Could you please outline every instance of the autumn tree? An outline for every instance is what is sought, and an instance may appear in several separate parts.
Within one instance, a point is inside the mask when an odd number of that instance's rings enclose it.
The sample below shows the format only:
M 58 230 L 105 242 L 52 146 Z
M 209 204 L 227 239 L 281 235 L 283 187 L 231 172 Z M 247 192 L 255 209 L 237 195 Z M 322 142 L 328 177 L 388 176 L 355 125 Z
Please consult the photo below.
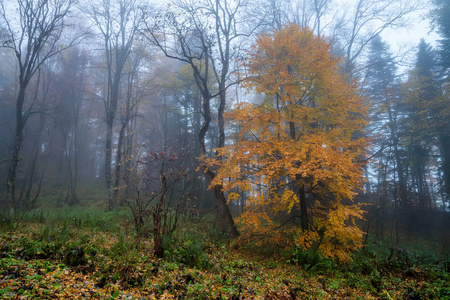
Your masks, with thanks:
M 363 212 L 360 205 L 350 203 L 363 182 L 362 167 L 367 141 L 359 136 L 365 125 L 365 110 L 353 84 L 347 84 L 338 69 L 338 59 L 330 55 L 330 46 L 322 37 L 315 37 L 310 29 L 300 29 L 299 25 L 290 24 L 275 32 L 261 35 L 252 49 L 247 66 L 249 78 L 243 86 L 254 91 L 262 97 L 262 101 L 238 105 L 229 118 L 238 125 L 239 130 L 236 137 L 236 142 L 218 150 L 227 159 L 221 166 L 216 180 L 224 181 L 224 188 L 230 199 L 237 197 L 237 190 L 246 191 L 249 196 L 245 210 L 240 219 L 244 226 L 243 232 L 252 234 L 270 231 L 289 220 L 300 221 L 300 226 L 293 226 L 289 231 L 295 235 L 295 243 L 305 249 L 319 250 L 324 256 L 337 256 L 341 259 L 347 259 L 350 251 L 359 248 L 363 232 L 355 225 L 356 219 L 361 219 Z

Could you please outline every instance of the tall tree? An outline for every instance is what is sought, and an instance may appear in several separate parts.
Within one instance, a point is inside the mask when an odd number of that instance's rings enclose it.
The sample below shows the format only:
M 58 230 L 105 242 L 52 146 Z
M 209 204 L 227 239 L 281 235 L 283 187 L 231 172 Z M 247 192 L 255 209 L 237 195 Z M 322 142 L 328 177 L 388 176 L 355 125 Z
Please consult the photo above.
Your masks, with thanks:
M 210 128 L 212 118 L 211 101 L 217 97 L 219 105 L 217 110 L 218 130 L 217 142 L 215 146 L 219 149 L 225 145 L 225 129 L 224 116 L 227 100 L 227 91 L 230 86 L 236 83 L 238 79 L 232 78 L 232 61 L 237 58 L 243 41 L 242 37 L 249 37 L 258 24 L 252 26 L 248 29 L 242 14 L 244 10 L 250 3 L 246 0 L 228 0 L 224 1 L 214 0 L 208 0 L 204 3 L 198 3 L 194 1 L 178 2 L 179 12 L 171 12 L 163 22 L 149 32 L 151 40 L 162 49 L 167 56 L 182 61 L 191 67 L 196 84 L 202 96 L 202 108 L 203 122 L 199 133 L 200 155 L 205 156 L 207 151 L 205 138 Z M 208 180 L 216 182 L 212 187 L 214 191 L 220 219 L 232 237 L 236 237 L 239 235 L 228 207 L 222 184 L 215 179 L 217 173 L 212 169 L 208 169 L 204 172 Z M 158 30 L 163 30 L 167 37 L 172 36 L 174 41 L 162 41 L 159 34 Z M 219 162 L 223 158 L 216 153 L 216 158 Z M 173 42 L 175 46 L 168 44 Z
M 360 59 L 366 52 L 371 40 L 387 30 L 407 26 L 410 14 L 420 8 L 419 1 L 364 0 L 350 1 L 316 0 L 286 0 L 282 1 L 266 0 L 267 5 L 262 8 L 257 6 L 260 17 L 265 19 L 266 28 L 277 29 L 290 22 L 295 23 L 303 28 L 308 27 L 312 29 L 315 34 L 327 36 L 333 43 L 333 51 L 343 57 L 341 64 L 344 70 L 350 77 L 361 76 Z
M 61 130 L 63 137 L 63 145 L 61 152 L 66 161 L 67 171 L 67 200 L 70 205 L 78 204 L 78 200 L 77 190 L 79 174 L 79 166 L 80 142 L 81 136 L 80 132 L 81 128 L 81 113 L 87 82 L 85 67 L 87 66 L 88 60 L 86 53 L 77 48 L 73 48 L 60 58 L 60 72 L 56 75 L 55 86 L 58 94 L 60 110 L 58 111 L 58 115 L 54 117 L 57 124 L 57 129 Z
M 378 1 L 366 0 L 358 0 L 353 3 L 349 10 L 343 10 L 341 17 L 337 23 L 333 31 L 333 37 L 340 43 L 341 53 L 345 58 L 344 69 L 351 77 L 358 73 L 358 61 L 361 56 L 366 50 L 371 41 L 383 32 L 390 28 L 398 28 L 406 25 L 407 17 L 419 8 L 419 1 L 400 1 L 382 0 Z
M 448 91 L 450 84 L 450 77 L 448 72 L 450 69 L 450 3 L 445 0 L 435 0 L 436 9 L 434 11 L 434 19 L 441 37 L 439 41 L 439 48 L 438 53 L 440 58 L 439 62 L 444 74 L 444 89 Z M 448 93 L 445 93 L 446 97 L 441 102 L 437 109 L 441 112 L 435 116 L 437 121 L 436 123 L 439 134 L 439 138 L 441 146 L 442 161 L 442 168 L 444 175 L 445 187 L 447 198 L 450 198 L 450 127 L 449 120 L 450 114 Z
M 429 209 L 432 207 L 429 186 L 426 179 L 428 177 L 427 167 L 430 161 L 432 149 L 436 143 L 437 137 L 436 124 L 439 117 L 436 116 L 441 112 L 436 112 L 436 104 L 440 103 L 441 95 L 440 89 L 437 77 L 437 63 L 435 51 L 422 39 L 418 47 L 417 58 L 415 66 L 411 73 L 406 86 L 406 95 L 404 103 L 404 110 L 408 117 L 404 121 L 404 129 L 406 133 L 407 140 L 404 145 L 408 145 L 408 150 L 410 170 L 410 186 L 409 190 L 413 192 L 411 196 L 415 198 L 422 209 Z
M 6 39 L 1 42 L 2 46 L 11 49 L 15 54 L 18 64 L 18 91 L 15 106 L 15 122 L 14 137 L 10 165 L 7 177 L 7 201 L 12 209 L 17 209 L 18 205 L 16 197 L 16 186 L 17 168 L 20 161 L 20 152 L 24 136 L 23 134 L 25 126 L 30 116 L 37 112 L 32 109 L 34 108 L 26 106 L 26 95 L 27 89 L 32 78 L 43 64 L 50 58 L 63 50 L 67 46 L 61 46 L 59 43 L 66 25 L 65 19 L 69 14 L 73 1 L 71 0 L 50 0 L 46 1 L 32 0 L 17 0 L 16 5 L 17 11 L 10 11 L 14 9 L 6 5 L 3 0 L 0 4 L 0 17 L 6 25 L 7 34 Z
M 135 136 L 136 124 L 135 118 L 137 117 L 139 107 L 143 99 L 148 95 L 150 83 L 145 81 L 142 69 L 147 58 L 151 55 L 142 44 L 134 48 L 125 67 L 124 78 L 122 85 L 120 107 L 118 117 L 121 123 L 118 136 L 116 160 L 113 198 L 118 199 L 120 180 L 123 180 L 126 187 L 126 191 L 129 191 L 129 185 L 128 185 L 130 162 L 133 156 L 133 144 Z M 122 175 L 122 166 L 124 166 L 123 171 Z
M 375 220 L 377 238 L 383 238 L 384 232 L 385 211 L 388 204 L 389 195 L 388 186 L 388 182 L 392 177 L 390 173 L 395 171 L 394 177 L 398 180 L 393 196 L 396 204 L 397 199 L 404 199 L 406 192 L 406 185 L 404 173 L 404 166 L 400 148 L 399 115 L 396 109 L 398 106 L 398 86 L 396 78 L 396 66 L 393 58 L 389 50 L 389 46 L 382 40 L 380 36 L 377 36 L 371 41 L 368 53 L 367 72 L 365 78 L 365 92 L 371 108 L 370 111 L 371 122 L 369 128 L 373 138 L 376 142 L 373 149 L 374 155 L 374 159 L 372 162 L 378 172 L 377 193 L 379 194 L 376 205 Z
M 108 192 L 108 204 L 110 210 L 114 210 L 116 205 L 116 199 L 114 199 L 114 177 L 112 164 L 113 146 L 113 128 L 116 117 L 119 100 L 121 83 L 124 67 L 130 55 L 138 28 L 139 24 L 143 19 L 144 12 L 138 5 L 138 0 L 128 1 L 123 0 L 117 1 L 107 0 L 103 0 L 100 5 L 97 3 L 93 3 L 85 9 L 86 13 L 96 27 L 103 43 L 105 55 L 104 57 L 106 65 L 106 87 L 103 97 L 106 116 L 105 164 L 105 176 Z
M 434 0 L 435 8 L 432 15 L 435 25 L 437 25 L 438 31 L 441 37 L 438 41 L 439 45 L 438 53 L 440 57 L 440 64 L 444 71 L 448 71 L 450 67 L 450 3 L 446 0 Z
M 300 228 L 292 230 L 296 236 L 296 243 L 305 249 L 319 249 L 325 256 L 337 256 L 342 259 L 348 258 L 348 252 L 359 247 L 363 233 L 355 226 L 345 222 L 363 217 L 360 206 L 347 204 L 362 186 L 362 157 L 366 143 L 365 138 L 357 138 L 356 132 L 363 130 L 365 111 L 355 86 L 346 83 L 337 66 L 338 61 L 329 54 L 330 46 L 321 38 L 315 37 L 309 29 L 300 29 L 298 25 L 291 24 L 274 33 L 260 36 L 250 55 L 248 64 L 249 78 L 244 85 L 264 97 L 263 102 L 255 104 L 246 103 L 239 105 L 231 114 L 231 119 L 240 125 L 236 143 L 219 149 L 220 154 L 227 157 L 226 161 L 221 162 L 219 174 L 212 183 L 224 182 L 224 190 L 230 193 L 229 198 L 237 197 L 237 190 L 249 191 L 249 203 L 241 218 L 250 230 L 260 229 L 269 232 L 276 227 L 275 220 L 284 214 L 296 211 L 301 213 L 290 218 L 300 218 Z M 218 161 L 210 161 L 213 166 Z

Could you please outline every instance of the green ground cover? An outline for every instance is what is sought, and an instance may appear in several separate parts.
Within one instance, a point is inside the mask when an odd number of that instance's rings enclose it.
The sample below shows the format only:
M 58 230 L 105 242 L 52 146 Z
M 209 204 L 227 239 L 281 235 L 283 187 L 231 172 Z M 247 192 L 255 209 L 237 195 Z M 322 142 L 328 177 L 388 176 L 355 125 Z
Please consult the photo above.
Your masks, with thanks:
M 213 299 L 450 299 L 450 277 L 448 259 L 443 251 L 431 243 L 422 242 L 399 248 L 389 248 L 388 243 L 371 242 L 365 250 L 354 254 L 352 261 L 344 263 L 322 258 L 319 254 L 304 252 L 294 249 L 260 249 L 251 244 L 243 245 L 236 242 L 228 242 L 215 233 L 211 219 L 184 221 L 171 239 L 164 241 L 165 257 L 161 259 L 154 257 L 151 237 L 136 237 L 126 210 L 111 213 L 88 208 L 60 208 L 56 210 L 38 210 L 28 213 L 19 224 L 4 220 L 1 226 L 0 247 L 0 297 L 4 299 Z

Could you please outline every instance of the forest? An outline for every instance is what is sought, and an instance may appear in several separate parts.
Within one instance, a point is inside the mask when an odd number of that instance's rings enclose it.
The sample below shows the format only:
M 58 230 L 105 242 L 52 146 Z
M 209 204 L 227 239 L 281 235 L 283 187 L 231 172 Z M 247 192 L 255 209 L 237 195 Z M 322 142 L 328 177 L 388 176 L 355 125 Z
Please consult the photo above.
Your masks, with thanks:
M 0 299 L 450 299 L 450 1 L 354 0 L 178 0 L 167 1 L 121 0 L 0 0 Z M 409 46 L 401 40 L 423 36 L 419 43 Z

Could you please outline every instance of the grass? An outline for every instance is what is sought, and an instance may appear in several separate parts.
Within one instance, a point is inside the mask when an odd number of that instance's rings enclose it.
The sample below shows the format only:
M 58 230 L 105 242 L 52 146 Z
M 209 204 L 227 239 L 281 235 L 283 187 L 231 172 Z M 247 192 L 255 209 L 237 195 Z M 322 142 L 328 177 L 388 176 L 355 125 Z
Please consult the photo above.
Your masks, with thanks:
M 214 229 L 212 217 L 207 217 L 195 223 L 183 223 L 171 238 L 165 238 L 165 259 L 154 258 L 151 237 L 136 237 L 133 229 L 129 212 L 125 209 L 107 213 L 98 206 L 63 207 L 33 210 L 27 213 L 16 231 L 4 227 L 0 236 L 0 298 L 9 299 L 28 298 L 43 299 L 47 298 L 92 299 L 351 299 L 450 299 L 450 274 L 442 267 L 446 256 L 428 242 L 420 241 L 416 244 L 405 245 L 406 256 L 390 257 L 389 244 L 371 241 L 365 251 L 355 253 L 351 262 L 343 263 L 321 257 L 316 253 L 302 251 L 296 248 L 287 249 L 270 257 L 264 256 L 265 250 L 249 246 L 235 247 L 225 242 L 222 235 Z

